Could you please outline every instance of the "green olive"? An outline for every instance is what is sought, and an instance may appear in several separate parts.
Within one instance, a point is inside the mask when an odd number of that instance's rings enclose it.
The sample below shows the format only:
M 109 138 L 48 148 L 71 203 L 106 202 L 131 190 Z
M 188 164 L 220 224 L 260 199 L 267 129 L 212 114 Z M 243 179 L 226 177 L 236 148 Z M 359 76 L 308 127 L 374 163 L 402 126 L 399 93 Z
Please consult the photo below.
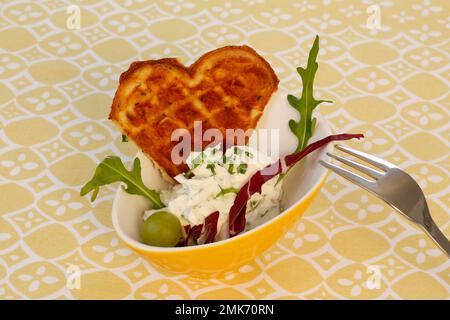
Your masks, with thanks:
M 141 236 L 142 240 L 145 244 L 154 246 L 163 247 L 175 247 L 182 238 L 183 236 L 182 226 L 178 218 L 174 215 L 168 212 L 164 211 L 156 212 L 148 217 L 143 224 L 141 230 Z

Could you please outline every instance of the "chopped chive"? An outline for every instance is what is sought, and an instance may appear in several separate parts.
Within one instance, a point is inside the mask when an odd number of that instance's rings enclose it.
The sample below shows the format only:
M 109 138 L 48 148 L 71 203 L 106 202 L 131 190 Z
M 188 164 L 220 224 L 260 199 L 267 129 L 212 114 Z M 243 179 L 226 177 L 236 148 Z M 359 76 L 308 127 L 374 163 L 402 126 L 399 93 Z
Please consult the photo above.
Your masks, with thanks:
M 204 155 L 203 150 L 197 157 L 192 160 L 193 168 L 195 168 L 199 166 L 203 161 L 204 157 Z
M 183 172 L 183 176 L 187 179 L 191 178 L 193 175 L 193 174 L 192 170 L 190 170 L 186 171 L 184 174 Z
M 215 197 L 216 198 L 221 197 L 219 196 L 224 196 L 225 194 L 232 193 L 236 193 L 236 195 L 239 191 L 240 190 L 232 187 L 226 188 L 221 188 L 220 186 L 221 190 Z
M 282 179 L 283 179 L 286 174 L 287 173 L 281 173 L 278 177 L 276 182 L 275 185 L 275 186 L 279 185 L 277 184 L 280 183 Z
M 211 163 L 210 163 L 208 164 L 207 164 L 206 168 L 210 170 L 211 170 L 213 176 L 217 175 L 216 174 L 215 169 L 215 165 Z
M 226 155 L 223 155 L 222 159 L 222 163 L 224 164 L 228 163 L 229 160 L 231 160 L 231 157 L 227 157 Z
M 122 134 L 122 142 L 128 142 L 128 137 L 126 135 Z
M 245 155 L 250 158 L 252 159 L 253 158 L 253 154 L 248 151 L 245 151 Z
M 240 164 L 239 165 L 237 168 L 237 172 L 241 174 L 245 174 L 248 168 L 248 164 L 244 163 Z
M 233 174 L 234 165 L 232 164 L 231 163 L 228 167 L 228 172 L 231 174 Z
M 237 147 L 236 148 L 235 146 L 233 151 L 235 155 L 241 155 L 243 151 L 243 150 Z
M 256 209 L 259 204 L 260 204 L 260 200 L 258 201 L 254 200 L 250 200 L 249 202 L 250 210 L 247 211 L 250 212 Z
M 266 209 L 265 212 L 260 215 L 261 219 L 262 218 L 266 215 L 267 215 L 267 214 L 269 211 L 269 209 Z

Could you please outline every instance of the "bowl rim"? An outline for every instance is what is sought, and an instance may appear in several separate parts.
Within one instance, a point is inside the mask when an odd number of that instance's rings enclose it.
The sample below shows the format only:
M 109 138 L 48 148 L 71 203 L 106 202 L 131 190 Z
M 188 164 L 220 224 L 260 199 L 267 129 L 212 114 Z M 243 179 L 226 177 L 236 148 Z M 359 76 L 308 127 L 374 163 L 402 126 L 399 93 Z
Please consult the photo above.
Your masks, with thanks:
M 121 184 L 119 185 L 115 194 L 112 206 L 112 218 L 113 228 L 121 239 L 124 242 L 131 247 L 140 251 L 149 252 L 158 252 L 171 253 L 191 251 L 200 251 L 234 242 L 268 227 L 273 223 L 281 218 L 300 205 L 304 201 L 310 197 L 325 181 L 329 173 L 328 169 L 324 168 L 323 172 L 317 179 L 317 180 L 309 190 L 293 204 L 281 212 L 275 217 L 252 229 L 230 238 L 207 244 L 193 246 L 177 247 L 160 247 L 148 245 L 140 242 L 127 235 L 121 228 L 119 222 L 117 209 L 118 195 L 122 191 Z M 315 115 L 323 126 L 325 136 L 331 134 L 331 128 L 329 123 L 318 111 Z M 318 150 L 325 149 L 325 154 L 332 151 L 332 144 L 328 144 Z

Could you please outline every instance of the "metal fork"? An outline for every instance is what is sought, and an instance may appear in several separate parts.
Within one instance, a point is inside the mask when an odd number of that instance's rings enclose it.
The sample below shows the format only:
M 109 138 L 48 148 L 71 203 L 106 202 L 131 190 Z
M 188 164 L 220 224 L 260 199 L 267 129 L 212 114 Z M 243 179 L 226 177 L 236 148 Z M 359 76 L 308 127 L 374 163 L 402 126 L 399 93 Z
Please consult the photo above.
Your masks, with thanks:
M 322 165 L 345 178 L 370 192 L 384 201 L 396 210 L 425 229 L 426 232 L 446 254 L 450 258 L 450 242 L 446 237 L 439 229 L 431 217 L 425 197 L 422 190 L 414 179 L 408 174 L 396 166 L 382 159 L 348 147 L 340 145 L 335 145 L 337 149 L 369 163 L 380 170 L 374 169 L 363 164 L 333 154 L 327 153 L 328 156 L 365 174 L 373 179 L 372 181 L 352 172 L 330 163 L 320 160 Z

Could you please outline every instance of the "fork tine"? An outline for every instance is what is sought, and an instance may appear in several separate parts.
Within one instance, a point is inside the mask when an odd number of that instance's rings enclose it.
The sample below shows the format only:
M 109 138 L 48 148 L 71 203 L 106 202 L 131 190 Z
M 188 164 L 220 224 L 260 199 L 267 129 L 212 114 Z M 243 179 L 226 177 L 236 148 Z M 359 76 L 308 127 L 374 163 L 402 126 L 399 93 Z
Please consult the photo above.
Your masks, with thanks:
M 396 168 L 396 166 L 382 159 L 354 149 L 341 145 L 334 145 L 337 149 L 347 153 L 367 162 L 377 167 L 386 171 L 389 169 Z
M 345 178 L 354 183 L 367 190 L 375 193 L 375 183 L 364 178 L 352 172 L 330 163 L 320 160 L 319 163 L 329 169 Z
M 327 155 L 345 164 L 362 172 L 366 174 L 375 179 L 379 179 L 379 178 L 384 175 L 378 171 L 366 166 L 354 161 L 344 158 L 340 156 L 329 153 L 327 153 Z

